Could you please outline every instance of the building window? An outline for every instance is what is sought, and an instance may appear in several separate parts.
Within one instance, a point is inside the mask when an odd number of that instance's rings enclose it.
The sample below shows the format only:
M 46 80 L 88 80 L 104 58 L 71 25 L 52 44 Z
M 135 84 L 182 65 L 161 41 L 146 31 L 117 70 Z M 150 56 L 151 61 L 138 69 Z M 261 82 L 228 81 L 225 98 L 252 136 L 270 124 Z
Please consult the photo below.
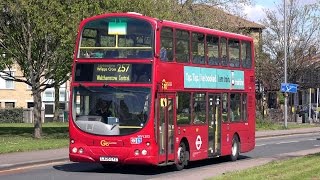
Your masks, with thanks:
M 7 79 L 5 84 L 5 88 L 8 89 L 14 89 L 14 85 L 13 80 L 11 80 Z
M 46 91 L 45 94 L 45 98 L 53 98 L 54 97 L 54 93 L 51 91 Z
M 5 102 L 5 108 L 15 108 L 15 102 Z
M 34 107 L 34 102 L 27 102 L 27 108 L 31 108 Z
M 59 101 L 66 101 L 66 94 L 64 90 L 60 90 L 59 95 Z
M 8 73 L 10 73 L 10 75 L 14 77 L 14 72 L 12 71 L 5 71 L 7 72 L 5 73 L 2 73 L 1 72 L 0 76 L 2 76 L 2 78 L 0 78 L 2 83 L 3 83 L 5 84 L 1 86 L 0 84 L 0 88 L 7 89 L 14 89 L 14 83 L 13 78 L 9 76 L 6 73 Z
M 54 105 L 52 104 L 45 104 L 45 114 L 53 114 L 54 112 Z

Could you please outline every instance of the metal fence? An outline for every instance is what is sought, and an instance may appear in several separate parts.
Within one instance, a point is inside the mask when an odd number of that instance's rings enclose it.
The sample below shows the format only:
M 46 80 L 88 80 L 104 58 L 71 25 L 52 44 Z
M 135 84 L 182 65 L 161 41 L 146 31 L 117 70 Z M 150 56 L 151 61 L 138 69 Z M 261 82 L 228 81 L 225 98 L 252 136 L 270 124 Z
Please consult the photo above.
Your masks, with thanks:
M 30 108 L 26 109 L 23 109 L 23 122 L 26 123 L 32 123 L 34 122 L 33 109 L 34 108 Z M 41 111 L 41 122 L 44 123 L 48 122 L 52 122 L 53 117 L 46 117 L 45 114 L 44 107 Z M 68 112 L 64 111 L 61 111 L 59 114 L 59 122 L 67 122 L 68 120 Z

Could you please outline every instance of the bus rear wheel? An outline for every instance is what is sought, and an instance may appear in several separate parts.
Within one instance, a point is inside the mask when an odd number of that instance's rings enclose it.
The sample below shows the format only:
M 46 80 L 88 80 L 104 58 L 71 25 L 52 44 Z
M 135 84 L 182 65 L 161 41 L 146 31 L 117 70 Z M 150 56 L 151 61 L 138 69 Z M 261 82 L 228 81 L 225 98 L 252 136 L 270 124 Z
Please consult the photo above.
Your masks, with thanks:
M 232 142 L 231 152 L 230 159 L 232 161 L 236 161 L 238 159 L 240 148 L 240 144 L 238 136 L 234 136 Z
M 178 149 L 177 154 L 177 161 L 175 165 L 174 164 L 174 169 L 178 171 L 182 170 L 184 167 L 188 165 L 189 157 L 189 152 L 187 151 L 186 144 L 183 142 L 181 142 Z

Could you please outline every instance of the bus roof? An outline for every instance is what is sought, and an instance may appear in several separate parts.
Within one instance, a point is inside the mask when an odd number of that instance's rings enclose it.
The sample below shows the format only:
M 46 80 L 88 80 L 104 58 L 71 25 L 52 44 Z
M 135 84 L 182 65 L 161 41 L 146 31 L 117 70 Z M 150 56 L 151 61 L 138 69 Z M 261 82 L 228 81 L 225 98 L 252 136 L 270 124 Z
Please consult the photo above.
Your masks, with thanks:
M 163 25 L 165 26 L 174 27 L 180 29 L 185 29 L 187 30 L 200 32 L 205 33 L 210 33 L 223 36 L 243 39 L 244 40 L 253 41 L 253 38 L 245 35 L 223 31 L 199 26 L 182 23 L 167 20 L 163 20 Z
M 84 19 L 81 23 L 82 25 L 88 22 L 89 21 L 105 17 L 113 16 L 117 16 L 119 17 L 123 16 L 137 18 L 141 18 L 152 22 L 153 23 L 162 23 L 162 25 L 176 28 L 181 29 L 182 29 L 204 33 L 213 34 L 221 36 L 223 36 L 231 38 L 236 38 L 249 41 L 253 41 L 253 38 L 251 37 L 240 34 L 223 31 L 199 26 L 182 23 L 172 21 L 168 20 L 160 20 L 156 18 L 152 17 L 146 16 L 142 14 L 134 12 L 129 12 L 125 13 L 108 13 L 94 16 Z

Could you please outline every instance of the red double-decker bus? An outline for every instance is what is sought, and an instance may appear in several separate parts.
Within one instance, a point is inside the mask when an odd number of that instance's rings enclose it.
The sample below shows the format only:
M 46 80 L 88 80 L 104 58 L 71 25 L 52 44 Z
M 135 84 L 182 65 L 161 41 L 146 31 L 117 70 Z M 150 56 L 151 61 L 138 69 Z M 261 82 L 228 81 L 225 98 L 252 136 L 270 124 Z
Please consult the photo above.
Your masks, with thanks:
M 177 170 L 181 170 L 191 161 L 222 156 L 229 156 L 232 161 L 236 160 L 240 154 L 254 149 L 255 143 L 255 89 L 253 39 L 247 36 L 148 17 L 137 13 L 112 13 L 91 17 L 82 21 L 79 28 L 75 51 L 72 75 L 70 113 L 69 117 L 70 145 L 69 157 L 71 161 L 100 163 L 105 167 L 116 164 L 173 165 Z

